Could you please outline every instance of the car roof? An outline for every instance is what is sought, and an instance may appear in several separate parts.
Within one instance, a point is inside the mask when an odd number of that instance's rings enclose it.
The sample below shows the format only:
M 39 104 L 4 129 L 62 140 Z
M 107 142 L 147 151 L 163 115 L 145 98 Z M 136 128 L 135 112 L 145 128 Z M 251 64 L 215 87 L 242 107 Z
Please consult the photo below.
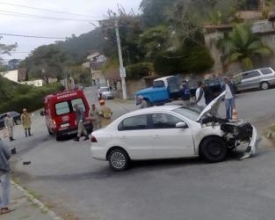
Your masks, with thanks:
M 157 106 L 145 108 L 132 111 L 123 115 L 124 116 L 126 117 L 138 114 L 147 114 L 157 111 L 171 111 L 173 110 L 182 107 L 179 105 L 166 105 L 162 106 Z
M 260 70 L 265 69 L 272 69 L 273 71 L 273 68 L 271 67 L 260 67 L 262 68 L 253 69 L 241 72 L 234 75 L 232 76 L 235 77 L 236 77 L 243 74 L 248 72 Z

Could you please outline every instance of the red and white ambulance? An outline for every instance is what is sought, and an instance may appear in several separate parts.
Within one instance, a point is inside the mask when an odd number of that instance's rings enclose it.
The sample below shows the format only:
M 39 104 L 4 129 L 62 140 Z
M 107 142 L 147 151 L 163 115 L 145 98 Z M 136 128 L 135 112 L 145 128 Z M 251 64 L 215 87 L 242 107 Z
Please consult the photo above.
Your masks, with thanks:
M 77 134 L 78 126 L 76 120 L 76 114 L 73 107 L 76 104 L 83 109 L 86 117 L 89 117 L 89 113 L 90 109 L 89 104 L 87 100 L 83 91 L 81 90 L 75 90 L 71 91 L 66 91 L 48 95 L 44 99 L 44 110 L 43 114 L 45 115 L 46 124 L 49 134 L 54 135 L 58 141 L 61 137 L 70 135 Z M 86 127 L 88 133 L 92 132 L 93 127 L 91 121 L 87 120 L 84 123 L 85 129 Z

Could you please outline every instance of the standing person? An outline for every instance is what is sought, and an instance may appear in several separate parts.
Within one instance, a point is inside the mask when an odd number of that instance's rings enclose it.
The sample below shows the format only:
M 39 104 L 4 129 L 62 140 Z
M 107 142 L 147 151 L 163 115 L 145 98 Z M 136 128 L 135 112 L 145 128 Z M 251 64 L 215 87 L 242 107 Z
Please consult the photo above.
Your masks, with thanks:
M 182 100 L 183 100 L 183 105 L 186 107 L 190 106 L 190 97 L 191 95 L 190 90 L 188 84 L 186 80 L 183 80 L 182 83 L 182 88 L 180 92 Z
M 235 108 L 235 102 L 234 95 L 235 97 L 233 85 L 229 78 L 226 78 L 224 79 L 225 83 L 223 90 L 225 91 L 225 98 L 224 96 L 225 102 L 226 114 L 226 118 L 231 120 L 232 118 L 233 108 Z
M 93 119 L 93 130 L 96 130 L 101 128 L 102 127 L 101 124 L 101 117 L 98 110 L 95 105 L 96 104 L 92 104 L 90 112 L 90 115 Z
M 25 109 L 24 107 L 23 112 L 21 115 L 21 122 L 25 131 L 25 135 L 27 138 L 28 134 L 30 136 L 32 136 L 31 131 L 31 123 L 32 123 L 30 114 L 28 113 L 26 107 Z
M 144 100 L 143 96 L 139 95 L 137 98 L 137 102 L 138 100 L 137 104 L 137 106 L 138 104 L 140 109 L 145 108 L 149 107 L 148 106 L 147 102 L 145 101 L 147 100 Z
M 195 96 L 196 98 L 196 103 L 198 107 L 202 110 L 203 110 L 206 105 L 205 96 L 204 89 L 204 85 L 202 81 L 198 81 L 197 83 L 198 87 L 196 90 Z
M 10 192 L 10 171 L 9 160 L 11 156 L 11 153 L 8 148 L 0 138 L 0 179 L 2 191 L 2 195 L 0 198 L 0 207 L 1 209 L 0 214 L 5 214 L 10 212 L 14 210 L 9 208 Z
M 97 92 L 99 102 L 102 98 L 102 93 L 100 88 L 98 88 Z
M 89 137 L 86 129 L 84 125 L 85 117 L 84 113 L 83 108 L 79 107 L 78 104 L 75 104 L 74 107 L 76 114 L 76 121 L 78 126 L 78 130 L 77 137 L 73 140 L 78 141 L 79 141 L 80 138 L 83 133 L 85 136 L 84 141 L 89 139 Z
M 13 132 L 14 120 L 10 113 L 7 113 L 6 118 L 5 116 L 4 124 L 8 132 L 10 141 L 14 141 L 15 139 L 13 137 Z
M 100 108 L 99 113 L 101 117 L 102 125 L 103 127 L 108 125 L 111 121 L 111 117 L 113 113 L 112 112 L 110 108 L 106 106 L 105 105 L 105 100 L 101 99 L 100 102 Z

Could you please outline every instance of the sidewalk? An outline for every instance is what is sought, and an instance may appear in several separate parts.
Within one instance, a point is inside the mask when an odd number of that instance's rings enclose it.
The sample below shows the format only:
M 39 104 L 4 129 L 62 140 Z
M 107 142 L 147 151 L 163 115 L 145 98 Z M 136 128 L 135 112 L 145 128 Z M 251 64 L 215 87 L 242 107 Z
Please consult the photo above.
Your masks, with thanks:
M 11 212 L 6 214 L 0 215 L 0 219 L 3 220 L 15 220 L 19 219 L 36 220 L 62 220 L 62 218 L 60 218 L 47 208 L 39 201 L 33 197 L 33 196 L 18 185 L 12 182 L 10 191 L 11 195 L 11 201 L 10 208 L 15 209 L 15 210 Z

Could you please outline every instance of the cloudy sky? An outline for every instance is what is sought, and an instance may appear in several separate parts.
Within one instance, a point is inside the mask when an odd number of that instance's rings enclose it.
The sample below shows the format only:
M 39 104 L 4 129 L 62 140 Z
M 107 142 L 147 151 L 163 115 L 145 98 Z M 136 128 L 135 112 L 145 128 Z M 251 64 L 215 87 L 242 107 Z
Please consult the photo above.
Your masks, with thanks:
M 41 45 L 48 44 L 55 42 L 55 39 L 47 39 L 31 38 L 15 36 L 8 36 L 3 34 L 9 34 L 61 38 L 70 37 L 73 33 L 77 36 L 92 30 L 93 26 L 90 22 L 97 24 L 96 20 L 104 19 L 108 9 L 116 10 L 119 5 L 123 6 L 127 12 L 133 9 L 135 13 L 139 13 L 139 5 L 142 0 L 58 0 L 0 0 L 0 36 L 2 36 L 0 43 L 7 44 L 17 43 L 18 47 L 15 53 L 8 57 L 4 57 L 5 60 L 13 58 L 24 59 L 32 50 Z

